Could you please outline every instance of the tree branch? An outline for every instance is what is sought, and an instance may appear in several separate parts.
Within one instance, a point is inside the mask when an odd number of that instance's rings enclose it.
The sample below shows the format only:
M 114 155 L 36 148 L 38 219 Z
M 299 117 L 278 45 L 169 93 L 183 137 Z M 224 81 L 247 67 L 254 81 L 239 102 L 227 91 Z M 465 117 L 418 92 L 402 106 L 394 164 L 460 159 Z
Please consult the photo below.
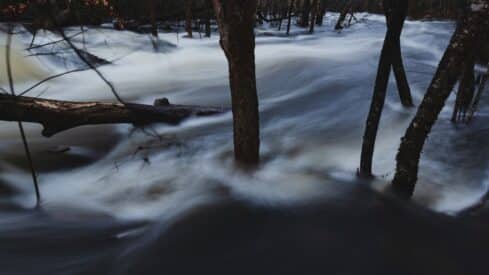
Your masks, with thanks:
M 87 125 L 114 124 L 125 124 L 144 125 L 152 123 L 165 123 L 173 125 L 177 125 L 189 117 L 198 116 L 209 116 L 223 113 L 228 110 L 220 108 L 169 104 L 167 100 L 163 100 L 164 104 L 157 104 L 160 100 L 155 103 L 156 106 L 129 103 L 123 104 L 118 103 L 82 102 L 76 102 L 52 100 L 27 97 L 16 97 L 9 95 L 0 94 L 0 120 L 7 121 L 19 121 L 43 124 L 44 129 L 42 133 L 45 137 L 51 137 L 63 131 L 77 127 Z

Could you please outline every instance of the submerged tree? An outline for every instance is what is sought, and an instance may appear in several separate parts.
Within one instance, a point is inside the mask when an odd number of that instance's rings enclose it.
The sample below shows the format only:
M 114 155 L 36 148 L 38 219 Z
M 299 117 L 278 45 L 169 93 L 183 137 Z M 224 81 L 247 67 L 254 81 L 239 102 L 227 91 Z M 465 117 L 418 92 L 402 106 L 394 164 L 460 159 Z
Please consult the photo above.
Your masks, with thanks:
M 437 71 L 419 108 L 416 115 L 407 130 L 402 140 L 397 157 L 397 163 L 396 172 L 392 186 L 393 192 L 399 196 L 408 199 L 413 195 L 417 179 L 420 156 L 427 138 L 441 111 L 444 107 L 445 103 L 463 70 L 463 65 L 464 61 L 469 59 L 471 54 L 475 51 L 477 46 L 476 42 L 483 35 L 489 31 L 489 0 L 470 0 L 468 3 L 468 12 L 458 26 L 442 59 L 438 67 Z
M 397 82 L 401 101 L 404 106 L 413 106 L 412 99 L 403 64 L 400 45 L 400 38 L 407 14 L 408 6 L 407 1 L 399 0 L 383 0 L 383 6 L 385 11 L 387 26 L 387 31 L 380 57 L 376 81 L 375 83 L 374 92 L 363 139 L 360 168 L 359 172 L 362 177 L 372 177 L 372 163 L 377 133 L 385 100 L 391 69 L 393 67 Z
M 254 28 L 257 4 L 257 0 L 249 0 L 245 1 L 237 0 L 213 0 L 220 32 L 221 36 L 220 41 L 221 46 L 224 51 L 228 61 L 234 125 L 234 144 L 235 158 L 239 163 L 247 165 L 254 165 L 259 163 L 259 117 L 258 100 L 256 84 L 255 61 L 255 41 Z

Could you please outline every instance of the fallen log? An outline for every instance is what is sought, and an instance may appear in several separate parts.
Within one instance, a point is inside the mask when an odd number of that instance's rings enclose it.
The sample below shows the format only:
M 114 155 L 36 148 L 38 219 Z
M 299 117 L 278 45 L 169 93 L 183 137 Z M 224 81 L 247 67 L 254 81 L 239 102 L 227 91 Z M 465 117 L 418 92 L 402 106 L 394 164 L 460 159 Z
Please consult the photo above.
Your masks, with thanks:
M 19 96 L 15 97 L 10 95 L 0 94 L 0 120 L 7 121 L 20 121 L 41 124 L 44 128 L 42 132 L 43 136 L 50 137 L 67 130 L 77 127 L 88 125 L 115 124 L 133 124 L 139 126 L 155 123 L 164 123 L 172 125 L 176 125 L 188 118 L 196 116 L 209 116 L 223 113 L 227 111 L 226 109 L 209 107 L 170 104 L 167 99 L 162 99 L 156 100 L 154 106 L 141 104 L 128 103 L 124 104 L 116 103 L 86 102 L 77 102 L 53 100 Z

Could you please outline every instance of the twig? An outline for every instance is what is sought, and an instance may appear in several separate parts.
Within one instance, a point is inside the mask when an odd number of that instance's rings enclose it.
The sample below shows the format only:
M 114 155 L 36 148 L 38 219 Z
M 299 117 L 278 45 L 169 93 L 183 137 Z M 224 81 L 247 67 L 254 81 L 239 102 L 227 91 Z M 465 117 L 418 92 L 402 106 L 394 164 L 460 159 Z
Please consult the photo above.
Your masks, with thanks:
M 31 50 L 41 48 L 46 46 L 55 44 L 60 43 L 65 41 L 65 39 L 61 39 L 61 40 L 52 41 L 47 43 L 38 45 L 34 45 L 34 46 L 31 44 L 32 45 L 25 50 Z M 69 37 L 69 38 L 73 38 L 85 32 L 86 31 L 81 31 L 77 33 L 70 36 Z
M 53 5 L 52 3 L 48 1 L 49 6 L 50 10 L 51 19 L 55 27 L 62 37 L 75 52 L 78 57 L 92 70 L 101 78 L 104 83 L 106 83 L 115 97 L 121 104 L 125 104 L 125 103 L 119 95 L 116 90 L 112 83 L 106 79 L 104 75 L 92 64 L 91 64 L 89 60 L 87 60 L 80 50 L 76 47 L 66 35 L 63 30 L 61 26 L 59 26 L 58 21 L 57 23 L 56 17 L 53 13 L 54 10 L 52 6 Z
M 78 68 L 80 69 L 75 69 L 51 76 L 39 82 L 27 89 L 20 93 L 19 96 L 23 96 L 25 95 L 32 90 L 36 88 L 42 84 L 49 81 L 71 73 L 83 71 L 87 70 L 87 68 Z
M 34 185 L 36 194 L 36 208 L 40 207 L 41 200 L 39 187 L 36 173 L 30 151 L 25 132 L 21 121 L 18 121 L 18 124 L 26 155 L 29 164 Z M 11 52 L 12 34 L 12 27 L 9 23 L 8 27 L 6 53 L 7 73 L 10 91 L 12 96 L 16 96 L 14 87 L 13 76 L 11 66 L 11 57 L 10 50 Z

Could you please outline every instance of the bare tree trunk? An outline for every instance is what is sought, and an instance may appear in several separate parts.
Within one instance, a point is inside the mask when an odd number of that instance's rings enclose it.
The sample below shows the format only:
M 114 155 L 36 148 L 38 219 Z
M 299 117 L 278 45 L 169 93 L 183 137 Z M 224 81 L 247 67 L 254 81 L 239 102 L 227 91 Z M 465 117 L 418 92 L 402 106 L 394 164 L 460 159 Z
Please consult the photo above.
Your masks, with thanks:
M 151 24 L 152 28 L 151 27 L 151 32 L 154 38 L 157 38 L 158 36 L 158 29 L 156 19 L 155 9 L 155 5 L 154 0 L 149 0 L 149 8 Z
M 301 21 L 299 22 L 299 26 L 304 27 L 308 27 L 311 10 L 311 5 L 310 0 L 305 0 L 303 1 L 302 12 Z
M 211 37 L 212 30 L 211 27 L 211 18 L 212 4 L 212 0 L 206 0 L 206 8 L 209 8 L 210 11 L 206 11 L 205 14 L 205 36 L 207 37 Z
M 341 12 L 337 22 L 335 26 L 335 30 L 339 30 L 343 29 L 343 24 L 348 14 L 352 7 L 352 2 L 351 0 L 347 2 Z
M 401 104 L 405 107 L 413 107 L 414 105 L 408 80 L 406 74 L 403 62 L 400 41 L 400 37 L 395 37 L 392 59 L 392 66 L 394 73 L 400 98 Z M 406 14 L 404 14 L 403 23 L 404 24 Z
M 318 26 L 322 26 L 323 25 L 324 17 L 326 13 L 326 1 L 324 0 L 320 0 L 319 7 L 319 12 L 317 14 L 316 19 L 316 23 Z
M 192 0 L 184 0 L 185 10 L 185 29 L 189 38 L 191 38 L 193 37 L 192 26 Z
M 407 2 L 402 0 L 384 0 L 383 4 L 387 22 L 387 31 L 379 62 L 379 64 L 372 101 L 367 120 L 362 149 L 359 175 L 365 177 L 369 177 L 373 176 L 372 169 L 373 156 L 378 129 L 385 101 L 391 69 L 391 65 L 395 55 L 400 54 L 400 50 L 397 49 L 397 42 L 399 41 L 407 11 Z M 396 57 L 400 59 L 402 57 Z
M 477 112 L 480 101 L 483 93 L 486 87 L 486 84 L 489 78 L 489 64 L 486 64 L 487 68 L 486 73 L 480 76 L 480 78 L 477 82 L 477 92 L 471 105 L 467 115 L 467 123 L 470 123 L 474 117 L 476 112 Z
M 287 29 L 286 34 L 289 35 L 290 33 L 291 23 L 292 19 L 292 15 L 295 3 L 295 0 L 290 0 L 290 4 L 288 12 L 288 18 Z
M 397 157 L 397 163 L 396 172 L 392 186 L 392 191 L 401 198 L 409 199 L 413 195 L 417 180 L 418 170 L 421 153 L 427 138 L 430 132 L 446 102 L 462 71 L 462 63 L 467 59 L 467 55 L 474 51 L 475 45 L 474 43 L 481 34 L 489 32 L 489 1 L 485 0 L 471 0 L 468 4 L 469 12 L 462 22 L 457 28 L 445 53 L 439 65 L 436 73 L 422 103 L 419 108 L 416 115 L 407 130 L 405 135 L 402 140 Z
M 317 17 L 317 16 L 319 9 L 319 4 L 318 0 L 313 0 L 312 9 L 312 13 L 310 25 L 309 33 L 314 33 L 314 29 Z
M 475 64 L 475 55 L 472 53 L 464 62 L 462 75 L 460 80 L 459 87 L 454 108 L 452 118 L 452 122 L 464 121 L 469 110 L 471 104 L 474 97 L 475 87 L 475 74 L 474 70 Z
M 221 35 L 220 43 L 228 60 L 234 124 L 234 144 L 235 158 L 239 163 L 247 165 L 255 165 L 259 163 L 259 147 L 260 143 L 259 134 L 259 118 L 258 99 L 256 85 L 255 62 L 255 42 L 254 27 L 256 15 L 257 0 L 213 0 L 219 26 L 219 30 Z

